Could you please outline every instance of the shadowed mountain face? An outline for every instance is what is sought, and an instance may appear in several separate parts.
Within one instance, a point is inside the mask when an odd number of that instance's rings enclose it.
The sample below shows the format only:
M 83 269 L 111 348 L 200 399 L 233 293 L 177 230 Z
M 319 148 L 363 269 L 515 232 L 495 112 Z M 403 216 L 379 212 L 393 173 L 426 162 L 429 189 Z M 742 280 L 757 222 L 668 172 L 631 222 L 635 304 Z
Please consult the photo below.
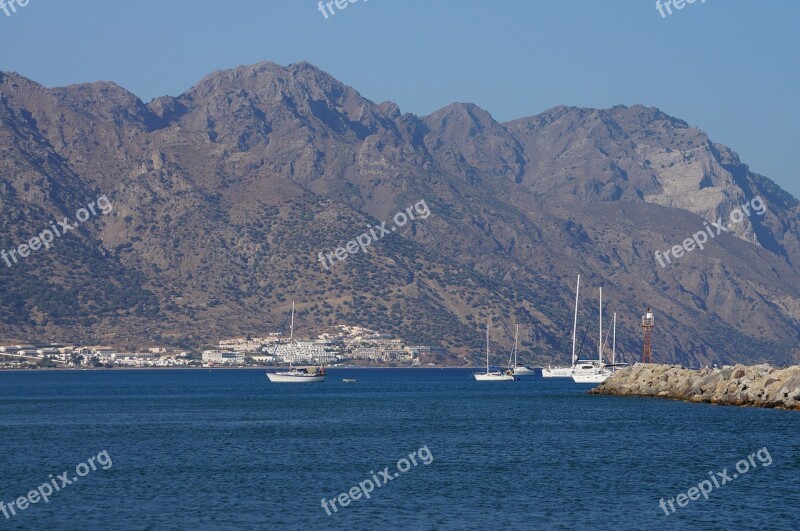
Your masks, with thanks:
M 501 124 L 475 105 L 455 103 L 424 118 L 402 113 L 392 102 L 376 104 L 307 63 L 279 66 L 265 62 L 209 75 L 186 93 L 145 103 L 111 82 L 47 89 L 14 73 L 0 73 L 0 249 L 11 250 L 104 195 L 114 207 L 110 214 L 93 216 L 50 245 L 0 267 L 0 339 L 98 342 L 127 345 L 156 342 L 196 348 L 229 336 L 280 329 L 292 300 L 298 301 L 297 335 L 310 335 L 331 324 L 360 324 L 416 342 L 447 345 L 453 363 L 480 358 L 481 327 L 490 319 L 497 363 L 503 360 L 513 340 L 513 323 L 521 323 L 523 360 L 543 363 L 568 359 L 575 275 L 583 275 L 577 340 L 585 357 L 597 353 L 597 287 L 604 287 L 605 326 L 618 313 L 617 344 L 630 362 L 641 356 L 640 316 L 648 304 L 656 312 L 655 359 L 695 365 L 736 361 L 800 362 L 800 204 L 768 179 L 751 172 L 728 147 L 711 142 L 703 132 L 654 108 L 620 106 L 604 110 L 557 107 L 540 115 Z M 385 221 L 397 230 L 341 261 L 321 263 L 318 253 L 330 253 Z M 714 238 L 661 268 L 655 256 L 704 230 Z M 764 202 L 718 236 L 711 226 L 758 197 Z M 392 217 L 422 200 L 431 213 L 397 228 Z

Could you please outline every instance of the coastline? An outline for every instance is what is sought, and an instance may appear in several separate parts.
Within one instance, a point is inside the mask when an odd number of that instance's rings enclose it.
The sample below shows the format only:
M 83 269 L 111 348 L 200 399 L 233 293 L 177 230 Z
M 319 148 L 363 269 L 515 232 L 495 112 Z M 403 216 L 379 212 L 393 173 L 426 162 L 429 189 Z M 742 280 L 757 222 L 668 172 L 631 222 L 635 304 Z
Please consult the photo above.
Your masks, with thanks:
M 102 367 L 77 367 L 31 368 L 0 368 L 0 372 L 68 372 L 91 371 L 132 371 L 155 370 L 286 370 L 290 368 L 289 366 L 266 366 L 262 367 L 254 366 L 229 366 L 207 367 L 186 366 L 174 367 L 116 367 L 112 368 Z M 350 370 L 386 370 L 409 369 L 419 370 L 422 369 L 442 369 L 479 370 L 479 368 L 473 367 L 429 366 L 422 367 L 418 366 L 398 367 L 377 367 L 355 366 L 341 366 L 337 367 L 326 367 L 326 371 L 334 371 L 343 369 Z

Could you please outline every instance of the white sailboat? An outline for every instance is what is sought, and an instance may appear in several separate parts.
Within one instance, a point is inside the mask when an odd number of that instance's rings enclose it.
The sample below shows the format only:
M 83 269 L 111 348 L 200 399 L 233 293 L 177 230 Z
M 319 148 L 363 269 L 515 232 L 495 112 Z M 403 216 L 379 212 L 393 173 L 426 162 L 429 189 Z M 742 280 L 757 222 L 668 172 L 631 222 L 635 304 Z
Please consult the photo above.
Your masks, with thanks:
M 516 365 L 513 370 L 513 374 L 516 376 L 532 376 L 536 374 L 535 371 L 524 365 Z
M 324 367 L 311 366 L 313 367 L 291 367 L 289 371 L 273 373 L 266 373 L 270 382 L 279 383 L 303 383 L 324 382 L 326 373 Z
M 610 377 L 612 373 L 610 369 L 606 367 L 603 361 L 602 356 L 604 344 L 603 345 L 602 322 L 602 288 L 599 288 L 599 304 L 600 308 L 599 323 L 599 333 L 598 356 L 597 364 L 593 370 L 589 370 L 578 372 L 572 374 L 573 381 L 577 383 L 601 383 Z
M 474 373 L 473 375 L 476 381 L 513 381 L 514 377 L 510 370 L 504 371 L 490 371 L 489 358 L 489 328 L 487 322 L 486 335 L 486 373 Z
M 576 342 L 577 320 L 579 299 L 580 283 L 580 274 L 577 278 L 572 340 L 572 361 L 571 366 L 561 367 L 550 367 L 542 369 L 542 376 L 545 378 L 570 378 L 575 374 L 590 374 L 595 372 L 600 368 L 595 360 L 578 360 L 576 354 Z
M 305 383 L 324 382 L 325 378 L 325 371 L 324 367 L 294 367 L 290 357 L 290 370 L 279 372 L 267 372 L 266 374 L 270 382 L 279 383 Z M 293 340 L 293 329 L 295 305 L 293 300 L 290 327 L 290 332 L 289 345 Z
M 593 373 L 589 373 L 573 374 L 573 379 L 575 383 L 602 383 L 609 378 L 612 374 L 610 370 L 606 368 L 603 368 Z
M 514 376 L 527 376 L 534 375 L 535 371 L 532 370 L 526 366 L 517 363 L 518 341 L 518 336 L 519 326 L 517 323 L 515 330 L 515 340 L 513 352 L 513 365 L 511 365 L 512 369 L 511 369 Z
M 616 312 L 614 312 L 613 317 L 613 324 L 612 347 L 612 353 L 611 364 L 606 366 L 613 372 L 617 372 L 616 371 L 629 366 L 628 364 L 623 362 L 617 363 L 615 351 L 616 347 Z
M 545 378 L 568 378 L 572 376 L 575 367 L 550 367 L 542 369 L 542 376 Z

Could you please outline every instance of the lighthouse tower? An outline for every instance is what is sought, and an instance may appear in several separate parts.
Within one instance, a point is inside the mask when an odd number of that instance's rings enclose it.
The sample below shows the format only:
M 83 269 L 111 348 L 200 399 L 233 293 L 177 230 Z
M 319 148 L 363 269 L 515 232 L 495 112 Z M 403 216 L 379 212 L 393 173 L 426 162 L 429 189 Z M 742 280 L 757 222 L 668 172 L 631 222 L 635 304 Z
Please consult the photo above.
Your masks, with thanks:
M 642 316 L 642 327 L 644 335 L 643 352 L 642 363 L 652 363 L 652 334 L 654 326 L 654 318 L 651 310 L 648 306 L 645 315 Z

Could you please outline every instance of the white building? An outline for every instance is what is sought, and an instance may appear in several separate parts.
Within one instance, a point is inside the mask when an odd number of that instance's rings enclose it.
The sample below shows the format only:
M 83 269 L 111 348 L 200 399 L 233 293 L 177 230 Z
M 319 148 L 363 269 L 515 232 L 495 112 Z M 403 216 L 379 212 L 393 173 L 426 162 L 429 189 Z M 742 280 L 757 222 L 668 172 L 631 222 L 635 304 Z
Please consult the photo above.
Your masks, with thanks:
M 373 347 L 356 347 L 346 353 L 348 358 L 355 359 L 360 359 L 376 361 L 382 358 L 381 348 Z
M 312 341 L 293 341 L 292 343 L 280 344 L 270 351 L 279 360 L 285 363 L 301 364 L 304 363 L 333 363 L 339 359 L 338 350 L 335 345 L 329 342 L 320 340 Z
M 221 340 L 218 345 L 218 350 L 227 351 L 256 352 L 262 349 L 263 345 L 271 345 L 278 341 L 279 334 L 271 334 L 266 337 L 253 337 L 249 339 L 245 338 L 237 338 Z
M 74 353 L 82 355 L 85 357 L 91 357 L 95 356 L 100 357 L 110 357 L 110 355 L 115 353 L 116 350 L 112 347 L 108 346 L 84 346 L 73 349 Z
M 375 361 L 413 361 L 415 356 L 412 348 L 405 346 L 403 340 L 399 339 L 395 339 L 385 336 L 379 336 L 374 338 L 364 339 L 359 339 L 347 342 L 346 352 L 346 356 L 352 359 L 361 359 Z
M 235 351 L 207 350 L 202 352 L 202 362 L 210 364 L 218 364 L 239 365 L 244 364 L 245 359 L 245 355 L 243 351 Z

